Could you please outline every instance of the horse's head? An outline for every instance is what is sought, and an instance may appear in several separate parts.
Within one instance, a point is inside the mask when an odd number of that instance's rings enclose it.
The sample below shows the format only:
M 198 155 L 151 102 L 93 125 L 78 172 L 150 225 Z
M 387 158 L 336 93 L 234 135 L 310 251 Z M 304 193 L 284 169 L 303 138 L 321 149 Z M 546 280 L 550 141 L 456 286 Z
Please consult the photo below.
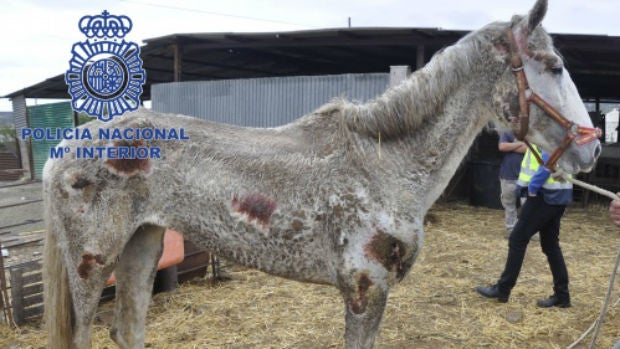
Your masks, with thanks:
M 553 168 L 556 162 L 565 172 L 574 173 L 591 170 L 601 150 L 601 145 L 597 138 L 600 137 L 600 130 L 594 128 L 580 96 L 565 66 L 562 58 L 555 49 L 551 38 L 540 25 L 547 9 L 547 0 L 538 0 L 528 15 L 514 17 L 496 45 L 497 55 L 505 66 L 505 70 L 493 93 L 498 111 L 515 131 L 518 137 L 540 146 L 551 155 L 555 162 L 548 164 Z

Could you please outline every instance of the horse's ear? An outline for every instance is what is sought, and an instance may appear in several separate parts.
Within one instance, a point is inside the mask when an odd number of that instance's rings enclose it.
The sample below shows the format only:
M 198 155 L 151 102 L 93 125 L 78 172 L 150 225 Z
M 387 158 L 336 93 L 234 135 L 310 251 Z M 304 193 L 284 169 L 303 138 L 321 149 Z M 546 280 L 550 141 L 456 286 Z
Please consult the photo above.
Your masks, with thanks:
M 548 0 L 538 0 L 528 14 L 524 19 L 524 21 L 527 21 L 527 29 L 529 33 L 533 32 L 536 27 L 540 25 L 547 11 Z

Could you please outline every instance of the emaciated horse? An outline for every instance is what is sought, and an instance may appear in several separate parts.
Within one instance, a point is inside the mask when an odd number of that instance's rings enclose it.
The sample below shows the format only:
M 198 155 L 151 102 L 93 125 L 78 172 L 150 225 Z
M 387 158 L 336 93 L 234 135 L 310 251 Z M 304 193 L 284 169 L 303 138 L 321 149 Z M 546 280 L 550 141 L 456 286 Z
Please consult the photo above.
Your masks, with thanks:
M 47 161 L 44 172 L 44 196 L 48 231 L 45 250 L 45 306 L 50 349 L 90 348 L 90 329 L 102 290 L 110 273 L 115 271 L 117 281 L 115 315 L 111 335 L 120 348 L 143 348 L 146 314 L 157 261 L 161 253 L 165 226 L 183 233 L 187 239 L 223 257 L 272 274 L 301 281 L 333 285 L 341 291 L 346 311 L 345 348 L 372 348 L 391 287 L 404 278 L 417 257 L 424 239 L 423 218 L 446 186 L 479 131 L 492 119 L 509 128 L 511 119 L 524 109 L 511 66 L 512 55 L 520 58 L 532 91 L 570 121 L 587 128 L 592 125 L 581 99 L 550 38 L 540 25 L 546 12 L 547 1 L 539 0 L 527 16 L 516 16 L 509 22 L 489 24 L 436 55 L 428 64 L 402 83 L 366 104 L 355 104 L 338 99 L 291 123 L 277 128 L 253 129 L 208 122 L 191 117 L 167 115 L 141 110 L 106 124 L 92 122 L 86 126 L 94 131 L 99 127 L 184 128 L 192 139 L 186 142 L 153 141 L 146 144 L 161 147 L 162 159 L 80 159 L 68 157 Z M 557 164 L 566 172 L 573 173 L 592 168 L 601 147 L 597 140 L 587 143 L 564 140 L 566 135 L 579 136 L 575 127 L 564 128 L 537 105 L 529 107 L 526 139 L 551 153 L 562 144 L 565 151 Z M 115 142 L 97 139 L 85 144 L 92 146 L 114 146 Z M 85 146 L 81 141 L 63 141 L 60 146 Z M 529 88 L 520 93 L 529 97 Z

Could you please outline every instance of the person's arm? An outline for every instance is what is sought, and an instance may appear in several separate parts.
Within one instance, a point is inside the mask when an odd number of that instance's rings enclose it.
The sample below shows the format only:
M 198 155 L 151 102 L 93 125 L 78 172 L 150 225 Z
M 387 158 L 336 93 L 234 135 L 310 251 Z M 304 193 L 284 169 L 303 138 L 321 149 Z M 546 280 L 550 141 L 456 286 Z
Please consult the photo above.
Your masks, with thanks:
M 505 152 L 513 152 L 524 153 L 527 149 L 526 145 L 523 142 L 517 141 L 513 142 L 500 142 L 498 147 L 500 151 Z
M 528 196 L 537 196 L 538 192 L 542 186 L 550 176 L 550 172 L 545 166 L 541 165 L 531 179 L 528 186 Z M 543 151 L 542 154 L 542 158 L 543 162 L 547 162 L 548 158 L 549 157 L 547 153 Z
M 499 142 L 499 147 L 498 145 L 499 151 L 501 151 L 507 153 L 509 153 L 514 151 L 520 153 L 525 153 L 526 147 L 524 143 L 522 142 Z
M 515 150 L 514 150 L 515 152 L 524 154 L 527 150 L 527 145 L 523 142 L 519 141 L 518 143 L 520 144 L 518 148 Z
M 620 227 L 620 200 L 616 199 L 611 202 L 610 207 L 610 217 L 612 221 L 616 226 Z M 620 195 L 620 193 L 617 194 Z

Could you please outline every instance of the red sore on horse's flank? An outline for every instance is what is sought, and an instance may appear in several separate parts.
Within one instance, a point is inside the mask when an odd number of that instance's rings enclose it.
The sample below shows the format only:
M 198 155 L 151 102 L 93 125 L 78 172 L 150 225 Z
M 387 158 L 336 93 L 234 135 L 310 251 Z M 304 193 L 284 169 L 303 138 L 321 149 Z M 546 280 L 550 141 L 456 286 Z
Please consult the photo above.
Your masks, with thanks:
M 253 193 L 240 198 L 237 194 L 234 195 L 232 201 L 232 208 L 239 213 L 246 214 L 250 221 L 256 220 L 263 225 L 268 225 L 271 217 L 277 206 L 276 201 L 260 193 Z

